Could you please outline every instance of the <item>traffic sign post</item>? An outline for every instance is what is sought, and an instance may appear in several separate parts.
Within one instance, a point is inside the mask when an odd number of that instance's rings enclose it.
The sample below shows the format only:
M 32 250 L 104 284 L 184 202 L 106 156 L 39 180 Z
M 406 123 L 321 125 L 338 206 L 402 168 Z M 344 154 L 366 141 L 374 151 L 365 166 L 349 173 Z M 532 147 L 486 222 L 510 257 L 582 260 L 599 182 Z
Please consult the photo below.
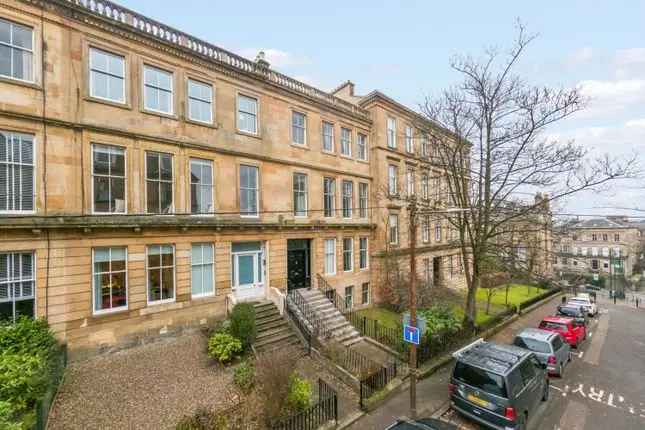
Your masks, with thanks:
M 415 345 L 419 345 L 420 341 L 420 330 L 416 327 L 409 325 L 405 325 L 403 331 L 403 335 L 404 341 Z

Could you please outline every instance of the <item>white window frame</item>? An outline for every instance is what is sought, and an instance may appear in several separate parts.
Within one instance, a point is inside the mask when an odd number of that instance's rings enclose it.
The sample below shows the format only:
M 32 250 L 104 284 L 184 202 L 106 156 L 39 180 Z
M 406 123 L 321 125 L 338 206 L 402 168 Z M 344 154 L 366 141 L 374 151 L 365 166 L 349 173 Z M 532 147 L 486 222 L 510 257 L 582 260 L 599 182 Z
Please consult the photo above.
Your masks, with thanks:
M 241 164 L 239 170 L 238 176 L 239 184 L 239 200 L 240 216 L 244 218 L 259 218 L 260 208 L 260 170 L 258 166 L 247 164 Z M 256 170 L 256 178 L 255 191 L 256 213 L 247 213 L 242 210 L 242 196 L 241 171 L 242 167 L 247 167 L 252 168 Z M 253 188 L 245 188 L 250 190 Z
M 0 17 L 0 21 L 3 21 L 9 24 L 11 38 L 13 35 L 12 26 L 19 26 L 30 30 L 32 39 L 31 50 L 26 48 L 15 45 L 11 43 L 0 42 L 1 45 L 9 47 L 11 55 L 11 71 L 13 74 L 13 50 L 17 50 L 31 53 L 31 79 L 25 79 L 19 78 L 9 75 L 0 75 L 3 78 L 14 80 L 20 82 L 35 83 L 35 77 L 36 73 L 35 66 L 35 54 L 34 50 L 35 44 L 35 31 L 33 27 L 6 19 Z
M 126 58 L 122 55 L 113 53 L 103 49 L 92 46 L 89 49 L 89 84 L 90 86 L 89 91 L 90 97 L 97 99 L 120 104 L 126 104 L 127 80 L 127 65 Z M 95 74 L 100 74 L 123 80 L 123 90 L 120 99 L 113 99 L 108 97 L 104 97 L 94 94 L 94 80 Z M 99 70 L 94 68 L 92 63 L 93 55 L 92 56 L 93 50 L 106 56 L 120 59 L 123 63 L 123 76 L 118 76 L 106 71 Z
M 344 294 L 344 304 L 346 309 L 352 309 L 354 300 L 353 299 L 354 285 L 350 285 L 345 287 Z
M 392 117 L 387 117 L 387 144 L 388 148 L 396 149 L 397 145 L 396 138 L 396 119 Z
M 91 187 L 92 209 L 92 214 L 108 215 L 119 214 L 119 215 L 128 213 L 127 205 L 128 199 L 127 161 L 127 149 L 124 147 L 113 145 L 98 143 L 93 143 L 92 148 L 91 161 L 92 159 L 91 174 Z M 95 210 L 95 193 L 94 178 L 97 176 L 110 178 L 121 178 L 110 174 L 106 175 L 96 175 L 94 172 L 94 153 L 97 147 L 101 147 L 110 149 L 110 151 L 114 149 L 122 151 L 124 158 L 124 175 L 122 178 L 124 180 L 124 210 L 121 212 L 104 212 Z M 111 196 L 111 187 L 110 185 L 110 198 Z
M 174 163 L 174 154 L 170 153 L 154 151 L 144 151 L 144 160 L 145 196 L 145 209 L 147 214 L 151 214 L 166 215 L 166 214 L 160 212 L 148 212 L 148 202 L 147 197 L 148 193 L 148 189 L 147 185 L 148 181 L 154 181 L 159 183 L 159 187 L 162 182 L 166 183 L 171 182 L 171 203 L 169 212 L 167 214 L 172 214 L 175 212 L 174 207 L 174 196 L 175 186 L 174 182 L 175 178 Z M 172 178 L 171 180 L 153 179 L 148 179 L 147 174 L 147 164 L 148 154 L 154 154 L 169 155 L 171 158 L 171 168 Z M 161 161 L 159 164 L 159 170 L 161 173 Z M 161 197 L 160 187 L 159 189 L 159 197 Z
M 422 133 L 421 144 L 421 155 L 424 159 L 429 157 L 429 142 L 428 137 L 426 133 Z
M 354 267 L 354 263 L 353 258 L 354 258 L 353 249 L 353 238 L 342 238 L 343 250 L 343 272 L 348 273 L 353 271 Z M 345 258 L 348 253 L 349 257 L 349 270 L 345 266 Z M 346 243 L 350 243 L 349 250 L 346 246 Z
M 441 242 L 442 240 L 442 229 L 440 224 L 436 224 L 438 225 L 435 225 L 435 241 L 437 242 Z
M 328 177 L 323 177 L 323 217 L 327 218 L 336 217 L 336 178 Z M 326 200 L 327 195 L 331 197 L 330 202 L 331 202 L 331 206 L 327 212 L 326 207 Z M 329 181 L 331 189 L 331 193 L 327 193 L 325 183 Z
M 22 270 L 20 270 L 21 273 L 20 278 L 16 279 L 10 276 L 7 280 L 0 283 L 7 285 L 8 298 L 3 300 L 6 303 L 12 303 L 12 322 L 15 322 L 16 304 L 16 300 L 15 295 L 11 295 L 10 286 L 14 284 L 19 284 L 22 289 L 22 283 L 27 282 L 32 282 L 32 294 L 28 296 L 21 295 L 18 301 L 25 300 L 30 300 L 33 298 L 34 302 L 33 315 L 37 318 L 38 300 L 36 292 L 37 284 L 37 269 L 36 250 L 25 250 L 23 251 L 4 251 L 0 252 L 0 255 L 27 254 L 32 254 L 32 274 L 31 278 L 22 278 Z M 12 273 L 11 267 L 8 267 L 8 274 Z M 22 265 L 22 260 L 19 264 Z
M 150 306 L 160 305 L 168 303 L 173 303 L 176 301 L 177 293 L 177 278 L 176 255 L 176 249 L 175 244 L 152 244 L 146 245 L 145 262 L 146 284 L 146 297 L 147 305 Z M 151 247 L 162 247 L 164 246 L 168 246 L 172 247 L 173 253 L 173 261 L 172 265 L 173 273 L 173 297 L 169 299 L 163 299 L 152 301 L 150 299 L 150 281 L 149 274 L 151 269 L 161 269 L 171 267 L 161 265 L 157 267 L 150 268 L 148 261 L 149 253 Z M 160 275 L 160 286 L 163 286 L 163 277 Z M 160 265 L 162 259 L 160 255 Z
M 347 219 L 351 219 L 353 216 L 354 192 L 353 181 L 349 180 L 342 180 L 341 184 L 342 186 L 342 196 L 341 194 L 342 202 L 342 218 Z M 352 193 L 348 196 L 345 194 L 346 189 L 345 184 L 351 184 L 350 189 Z M 346 206 L 345 201 L 349 197 L 350 201 L 349 202 L 349 206 Z
M 368 218 L 369 214 L 369 184 L 365 182 L 359 182 L 359 194 L 358 198 L 359 202 L 359 218 Z
M 150 64 L 144 64 L 143 67 L 142 80 L 143 104 L 144 110 L 170 116 L 174 115 L 174 72 L 157 67 Z M 152 108 L 147 106 L 146 87 L 149 87 L 161 92 L 165 92 L 170 94 L 170 111 L 168 112 L 161 110 Z M 159 73 L 170 75 L 170 89 L 162 88 L 158 86 L 147 84 L 145 79 L 146 69 L 149 69 Z
M 414 152 L 413 131 L 411 126 L 406 126 L 405 131 L 405 140 L 406 152 L 413 154 Z
M 423 221 L 422 226 L 422 239 L 423 243 L 428 243 L 430 240 L 430 222 L 429 217 L 426 216 Z
M 390 196 L 395 196 L 399 194 L 398 185 L 398 166 L 389 163 L 388 168 L 388 191 Z
M 368 150 L 367 135 L 359 132 L 357 135 L 357 159 L 363 161 L 368 161 Z
M 369 263 L 369 238 L 364 236 L 365 237 L 359 237 L 359 270 L 365 270 L 369 269 L 370 264 Z M 364 257 L 365 265 L 363 266 L 361 265 L 362 259 L 361 255 L 364 254 L 365 258 Z M 364 243 L 365 247 L 362 246 Z
M 370 282 L 363 282 L 361 285 L 361 304 L 364 305 L 369 305 L 371 301 L 370 296 L 371 296 L 370 291 L 371 290 L 370 286 Z M 366 296 L 367 300 L 364 300 Z M 367 289 L 364 288 L 367 286 Z
M 292 139 L 291 140 L 294 145 L 303 146 L 307 146 L 307 115 L 301 111 L 292 110 L 291 131 L 291 135 Z M 295 129 L 302 130 L 303 138 L 303 142 L 297 142 L 295 138 L 296 136 Z M 301 116 L 303 120 L 303 126 L 297 125 L 295 120 L 297 116 Z
M 216 295 L 216 279 L 215 275 L 216 271 L 215 264 L 216 259 L 215 252 L 216 250 L 214 242 L 198 242 L 196 243 L 191 243 L 191 298 L 196 299 L 208 297 L 212 297 Z M 193 267 L 198 266 L 202 266 L 201 270 L 202 282 L 202 289 L 203 291 L 204 268 L 202 267 L 209 264 L 213 265 L 212 266 L 211 273 L 212 280 L 213 290 L 212 292 L 197 294 L 193 294 Z M 203 248 L 205 246 L 210 246 L 212 249 L 212 262 L 208 263 L 204 263 L 204 257 Z M 194 263 L 193 246 L 200 246 L 200 250 L 202 255 L 202 263 Z
M 389 244 L 394 245 L 399 245 L 399 219 L 398 214 L 390 214 L 388 220 L 388 240 Z M 395 233 L 393 236 L 392 232 L 394 228 Z M 395 221 L 394 223 L 391 221 Z
M 422 199 L 427 200 L 429 199 L 429 179 L 427 174 L 422 174 L 421 181 L 422 195 Z
M 0 168 L 7 168 L 8 165 L 19 166 L 28 166 L 32 167 L 32 188 L 33 192 L 32 199 L 32 210 L 18 210 L 0 209 L 0 214 L 25 215 L 36 214 L 36 196 L 37 192 L 36 188 L 37 164 L 37 157 L 38 153 L 37 148 L 37 142 L 34 135 L 23 133 L 16 133 L 5 130 L 0 130 L 0 134 L 4 134 L 8 142 L 13 142 L 14 136 L 18 136 L 22 139 L 23 136 L 31 139 L 33 149 L 32 160 L 32 164 L 19 163 L 13 162 L 10 163 L 5 161 L 0 160 Z M 6 191 L 7 195 L 7 206 L 9 201 L 9 183 L 8 172 L 7 174 L 7 187 Z M 19 193 L 22 197 L 22 184 L 19 184 Z M 11 147 L 7 152 L 9 154 L 12 149 Z M 15 192 L 15 183 L 14 185 L 14 194 Z
M 214 120 L 214 98 L 215 92 L 212 84 L 210 84 L 191 78 L 187 78 L 186 93 L 187 104 L 186 108 L 188 119 L 195 122 L 212 125 Z M 197 119 L 192 116 L 191 105 L 190 100 L 194 100 L 201 103 L 208 104 L 210 108 L 208 111 L 209 113 L 209 119 L 206 121 L 199 119 Z M 210 100 L 206 100 L 200 97 L 192 97 L 190 94 L 190 88 L 191 84 L 195 84 L 199 86 L 206 87 L 210 90 Z
M 328 238 L 324 239 L 323 248 L 323 265 L 324 263 L 323 270 L 325 275 L 336 275 L 337 270 L 336 253 L 336 244 L 337 238 Z M 333 253 L 328 253 L 327 244 L 332 242 L 333 246 Z M 334 271 L 327 271 L 328 266 L 327 261 L 328 263 L 328 258 L 331 258 L 330 264 Z
M 300 172 L 294 172 L 292 176 L 292 182 L 293 204 L 293 211 L 294 217 L 299 218 L 307 218 L 309 213 L 308 208 L 308 175 L 304 173 Z M 305 206 L 303 210 L 299 211 L 297 207 L 297 194 L 304 194 L 304 204 Z M 296 190 L 296 177 L 298 176 L 304 178 L 304 190 Z
M 323 120 L 321 128 L 322 140 L 322 151 L 328 153 L 334 153 L 335 147 L 335 129 L 334 124 L 328 121 Z M 326 136 L 330 138 L 330 142 L 331 148 L 326 150 L 325 145 L 325 140 Z M 325 127 L 326 125 L 330 127 L 331 131 L 331 134 L 325 134 Z
M 259 102 L 259 98 L 254 96 L 249 95 L 242 93 L 238 93 L 236 99 L 236 126 L 237 130 L 243 133 L 247 133 L 253 135 L 259 135 L 259 115 L 260 109 Z M 253 116 L 254 120 L 254 131 L 246 130 L 241 127 L 240 117 L 240 113 L 244 113 L 246 115 Z M 243 111 L 241 109 L 240 99 L 244 98 L 255 101 L 255 113 Z
M 345 127 L 341 127 L 340 146 L 340 155 L 347 157 L 352 157 L 352 129 Z M 346 143 L 346 148 L 345 146 Z
M 129 309 L 128 264 L 128 250 L 127 246 L 108 246 L 104 247 L 96 247 L 92 248 L 92 291 L 92 303 L 93 315 L 102 315 L 125 311 Z M 95 301 L 96 295 L 96 274 L 105 274 L 107 273 L 111 275 L 114 273 L 125 273 L 125 284 L 126 304 L 123 306 L 107 309 L 97 310 Z M 109 259 L 110 271 L 97 273 L 95 271 L 95 254 L 97 249 L 107 249 L 109 254 Z M 112 250 L 116 248 L 124 249 L 125 253 L 125 269 L 122 271 L 111 271 L 112 261 Z
M 190 214 L 196 216 L 203 215 L 205 216 L 212 215 L 215 210 L 215 177 L 214 162 L 210 160 L 190 157 L 189 162 L 188 170 L 189 182 Z M 192 213 L 192 185 L 196 185 L 204 188 L 209 187 L 211 196 L 211 209 L 206 213 Z M 192 168 L 193 163 L 198 164 L 204 166 L 210 167 L 211 171 L 211 184 L 193 183 L 191 174 Z
M 415 194 L 415 170 L 410 168 L 408 168 L 406 172 L 406 192 L 407 196 L 411 196 Z

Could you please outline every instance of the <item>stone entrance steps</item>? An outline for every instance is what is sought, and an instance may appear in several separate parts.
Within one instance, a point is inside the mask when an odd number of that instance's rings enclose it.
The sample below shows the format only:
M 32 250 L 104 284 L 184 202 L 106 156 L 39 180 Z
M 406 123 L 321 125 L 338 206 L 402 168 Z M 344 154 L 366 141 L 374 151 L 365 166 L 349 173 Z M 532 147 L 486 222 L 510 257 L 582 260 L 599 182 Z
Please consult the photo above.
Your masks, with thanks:
M 301 346 L 300 340 L 286 320 L 280 314 L 276 306 L 271 302 L 266 302 L 254 303 L 256 314 L 257 337 L 253 345 L 256 353 L 262 353 L 276 348 L 293 347 Z
M 314 289 L 299 289 L 295 293 L 300 295 L 313 311 L 316 316 L 321 321 L 325 331 L 329 333 L 328 339 L 332 339 L 348 347 L 363 340 L 360 333 L 354 328 L 334 305 L 320 290 Z

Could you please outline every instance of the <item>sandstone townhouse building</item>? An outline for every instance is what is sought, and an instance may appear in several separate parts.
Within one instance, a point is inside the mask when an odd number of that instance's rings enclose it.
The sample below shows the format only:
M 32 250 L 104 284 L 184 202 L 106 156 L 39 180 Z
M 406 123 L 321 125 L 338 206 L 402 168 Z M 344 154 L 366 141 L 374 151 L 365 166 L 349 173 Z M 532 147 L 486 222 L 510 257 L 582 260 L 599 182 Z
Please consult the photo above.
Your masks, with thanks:
M 439 187 L 428 147 L 416 125 L 419 115 L 377 91 L 363 97 L 355 97 L 349 83 L 330 94 L 274 71 L 262 55 L 251 61 L 115 4 L 100 0 L 4 0 L 0 5 L 0 315 L 11 320 L 23 315 L 46 318 L 54 331 L 73 350 L 94 350 L 205 323 L 223 317 L 232 303 L 248 300 L 279 300 L 290 290 L 316 286 L 318 274 L 343 297 L 348 306 L 368 306 L 376 298 L 376 273 L 384 251 L 394 249 L 403 256 L 407 242 L 403 196 L 414 192 L 429 199 Z M 442 220 L 428 221 L 420 231 L 419 271 L 430 282 L 442 283 L 459 277 L 461 261 Z
M 625 217 L 610 217 L 594 218 L 572 223 L 563 227 L 557 237 L 557 246 L 554 258 L 554 270 L 559 274 L 595 275 L 599 278 L 606 278 L 610 275 L 625 278 L 630 278 L 634 271 L 634 267 L 640 259 L 642 233 L 639 225 L 631 222 Z

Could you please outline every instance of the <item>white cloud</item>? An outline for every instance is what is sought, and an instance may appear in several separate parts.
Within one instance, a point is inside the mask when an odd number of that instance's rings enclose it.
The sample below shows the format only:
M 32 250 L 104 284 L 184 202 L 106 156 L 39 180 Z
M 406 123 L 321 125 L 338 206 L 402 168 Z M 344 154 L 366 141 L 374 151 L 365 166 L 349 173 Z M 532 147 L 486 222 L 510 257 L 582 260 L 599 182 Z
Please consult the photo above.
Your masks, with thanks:
M 572 54 L 571 54 L 567 60 L 567 63 L 573 66 L 577 66 L 589 63 L 593 59 L 594 55 L 594 50 L 590 47 L 584 47 L 577 50 Z
M 249 48 L 242 50 L 241 55 L 254 61 L 259 51 L 264 51 L 266 60 L 269 62 L 272 68 L 285 68 L 302 66 L 311 64 L 311 58 L 287 52 L 282 50 L 269 48 L 265 49 L 252 48 Z
M 615 73 L 618 79 L 625 79 L 630 77 L 641 76 L 645 73 L 645 48 L 630 48 L 619 50 L 615 53 L 614 64 L 616 68 Z
M 582 81 L 577 85 L 582 94 L 590 99 L 590 103 L 589 107 L 578 115 L 579 118 L 584 118 L 601 117 L 627 110 L 631 107 L 640 106 L 645 102 L 645 79 L 627 79 L 625 80 L 588 80 Z

